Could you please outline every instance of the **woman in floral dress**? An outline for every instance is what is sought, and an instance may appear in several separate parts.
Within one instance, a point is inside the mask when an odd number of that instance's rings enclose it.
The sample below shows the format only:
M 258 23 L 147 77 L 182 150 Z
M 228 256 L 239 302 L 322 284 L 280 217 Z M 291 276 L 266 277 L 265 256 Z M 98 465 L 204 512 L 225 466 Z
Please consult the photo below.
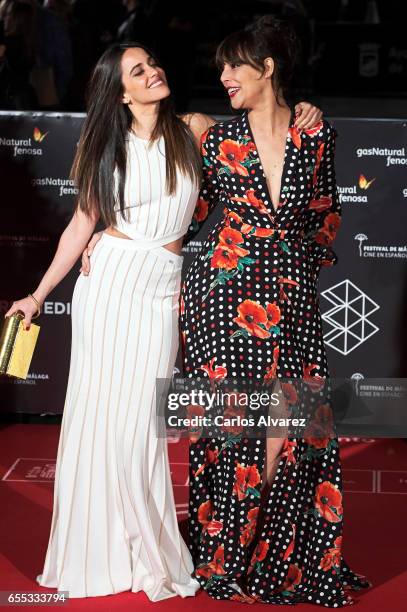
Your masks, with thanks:
M 285 25 L 266 16 L 251 26 L 226 38 L 218 49 L 217 59 L 222 71 L 221 80 L 229 94 L 233 108 L 244 112 L 235 119 L 211 126 L 203 135 L 204 185 L 186 241 L 195 236 L 216 204 L 225 213 L 210 233 L 187 273 L 181 296 L 181 325 L 186 375 L 190 377 L 208 377 L 212 381 L 240 377 L 263 381 L 281 378 L 319 381 L 329 376 L 317 292 L 319 268 L 337 263 L 331 246 L 340 223 L 340 205 L 336 188 L 334 166 L 335 131 L 325 120 L 302 132 L 294 127 L 294 117 L 283 97 L 295 56 L 295 40 Z M 341 472 L 338 443 L 334 437 L 254 439 L 236 435 L 231 445 L 218 438 L 195 438 L 190 447 L 190 545 L 198 580 L 211 597 L 252 603 L 256 601 L 277 604 L 312 603 L 340 608 L 353 602 L 347 590 L 369 586 L 367 580 L 351 571 L 341 555 L 343 513 Z M 322 421 L 329 416 L 329 404 L 316 407 Z

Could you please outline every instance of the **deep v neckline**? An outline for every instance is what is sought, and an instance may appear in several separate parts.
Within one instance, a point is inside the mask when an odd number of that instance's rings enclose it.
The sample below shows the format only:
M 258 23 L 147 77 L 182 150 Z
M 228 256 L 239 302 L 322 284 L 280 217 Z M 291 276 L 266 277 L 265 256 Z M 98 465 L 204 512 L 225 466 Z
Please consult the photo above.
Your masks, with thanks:
M 271 213 L 273 217 L 278 214 L 279 210 L 282 208 L 283 196 L 285 200 L 285 193 L 283 190 L 283 186 L 286 178 L 287 156 L 289 145 L 290 132 L 295 114 L 293 109 L 290 109 L 291 111 L 286 137 L 284 151 L 283 164 L 281 176 L 278 203 L 276 209 L 274 206 L 264 169 L 250 123 L 247 109 L 244 115 L 246 126 L 246 132 L 249 136 L 255 148 L 259 163 L 259 167 L 263 177 L 263 181 L 267 198 L 271 208 Z

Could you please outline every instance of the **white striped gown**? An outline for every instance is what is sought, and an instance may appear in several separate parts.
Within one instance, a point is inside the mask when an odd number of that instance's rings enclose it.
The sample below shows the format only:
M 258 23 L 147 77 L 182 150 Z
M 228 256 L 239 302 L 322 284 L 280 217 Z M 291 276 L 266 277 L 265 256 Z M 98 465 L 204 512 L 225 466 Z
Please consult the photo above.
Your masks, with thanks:
M 165 195 L 165 159 L 163 138 L 149 147 L 146 141 L 130 134 L 128 146 L 128 167 L 125 196 L 130 214 L 129 222 L 121 222 L 118 215 L 117 228 L 132 238 L 131 240 L 103 234 L 91 257 L 91 271 L 88 277 L 81 274 L 76 282 L 72 303 L 72 343 L 70 369 L 57 458 L 51 531 L 42 575 L 36 578 L 40 585 L 70 592 L 70 597 L 100 596 L 129 590 L 145 592 L 152 602 L 178 595 L 184 597 L 194 595 L 200 585 L 191 575 L 193 568 L 191 557 L 178 529 L 169 465 L 166 439 L 158 437 L 156 431 L 155 378 L 171 378 L 178 348 L 178 314 L 182 258 L 163 246 L 186 233 L 196 202 L 198 190 L 188 178 L 179 173 L 176 196 Z

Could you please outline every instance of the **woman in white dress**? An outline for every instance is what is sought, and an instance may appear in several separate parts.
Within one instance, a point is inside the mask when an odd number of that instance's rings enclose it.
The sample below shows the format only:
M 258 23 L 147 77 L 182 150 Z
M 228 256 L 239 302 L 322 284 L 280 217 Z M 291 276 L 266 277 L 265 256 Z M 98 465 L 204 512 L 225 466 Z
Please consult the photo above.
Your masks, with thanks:
M 184 597 L 194 595 L 200 585 L 191 575 L 193 568 L 191 556 L 178 530 L 169 466 L 166 440 L 156 435 L 155 386 L 157 378 L 171 378 L 178 347 L 178 304 L 182 266 L 181 245 L 194 211 L 201 179 L 201 160 L 197 144 L 201 135 L 214 121 L 201 113 L 178 118 L 172 109 L 165 74 L 152 53 L 142 45 L 121 44 L 108 49 L 97 64 L 90 85 L 88 110 L 72 171 L 79 190 L 74 216 L 63 233 L 55 257 L 34 293 L 12 305 L 6 316 L 22 310 L 27 328 L 51 290 L 64 278 L 82 253 L 99 219 L 107 226 L 93 250 L 90 261 L 86 256 L 72 299 L 72 339 L 71 362 L 57 458 L 51 530 L 43 573 L 37 578 L 40 585 L 70 592 L 70 597 L 100 596 L 128 590 L 145 592 L 152 602 L 178 595 Z M 314 122 L 316 108 L 303 104 L 302 120 Z

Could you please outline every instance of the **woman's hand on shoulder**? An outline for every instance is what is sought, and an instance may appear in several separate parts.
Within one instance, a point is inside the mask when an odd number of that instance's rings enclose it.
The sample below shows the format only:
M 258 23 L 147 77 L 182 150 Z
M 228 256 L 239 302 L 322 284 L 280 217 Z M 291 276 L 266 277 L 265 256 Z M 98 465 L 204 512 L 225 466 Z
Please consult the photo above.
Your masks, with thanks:
M 304 130 L 309 129 L 317 125 L 321 121 L 323 114 L 321 110 L 317 107 L 308 102 L 303 101 L 295 105 L 295 126 L 299 130 Z
M 208 115 L 201 113 L 188 113 L 184 114 L 181 118 L 189 127 L 193 133 L 199 147 L 202 134 L 210 127 L 216 123 L 216 120 L 212 117 Z

